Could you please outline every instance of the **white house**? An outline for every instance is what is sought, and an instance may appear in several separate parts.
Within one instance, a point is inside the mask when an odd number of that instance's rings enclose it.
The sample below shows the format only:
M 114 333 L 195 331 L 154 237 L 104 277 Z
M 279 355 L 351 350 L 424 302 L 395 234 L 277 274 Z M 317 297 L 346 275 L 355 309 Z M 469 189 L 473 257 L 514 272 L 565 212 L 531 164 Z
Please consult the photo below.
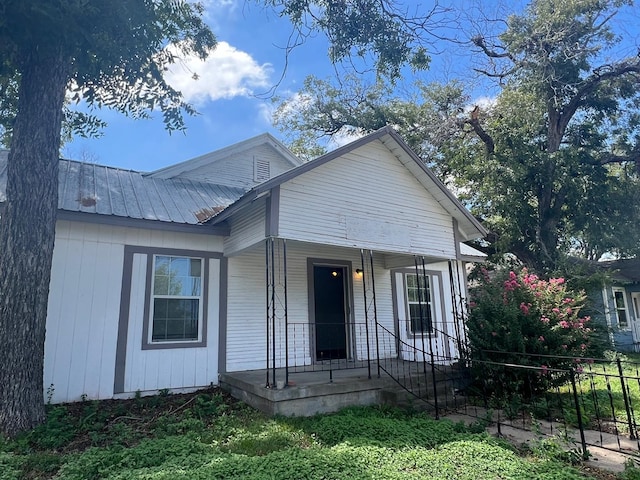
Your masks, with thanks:
M 164 389 L 186 389 L 217 384 L 220 373 L 272 368 L 310 368 L 325 361 L 343 363 L 393 357 L 409 361 L 417 360 L 428 342 L 433 361 L 446 362 L 456 357 L 464 329 L 461 321 L 466 291 L 463 265 L 477 253 L 461 242 L 485 236 L 485 230 L 390 128 L 385 128 L 305 164 L 270 135 L 263 135 L 209 154 L 147 174 L 61 159 L 60 168 L 59 210 L 48 307 L 44 381 L 53 402 L 111 398 Z M 0 202 L 5 200 L 6 156 L 0 156 Z

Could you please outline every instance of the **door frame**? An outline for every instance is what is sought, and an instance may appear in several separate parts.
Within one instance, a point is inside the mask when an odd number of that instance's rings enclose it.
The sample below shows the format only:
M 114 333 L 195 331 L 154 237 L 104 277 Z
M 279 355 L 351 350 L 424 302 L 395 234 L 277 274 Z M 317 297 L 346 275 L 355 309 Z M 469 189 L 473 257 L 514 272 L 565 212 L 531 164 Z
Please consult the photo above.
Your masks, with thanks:
M 356 356 L 354 322 L 354 307 L 352 262 L 345 260 L 338 260 L 318 258 L 307 258 L 307 279 L 308 301 L 309 341 L 309 350 L 312 363 L 318 363 L 319 361 L 316 357 L 315 318 L 315 299 L 314 266 L 331 267 L 335 267 L 341 269 L 345 272 L 343 284 L 344 288 L 346 343 L 346 360 L 357 360 Z

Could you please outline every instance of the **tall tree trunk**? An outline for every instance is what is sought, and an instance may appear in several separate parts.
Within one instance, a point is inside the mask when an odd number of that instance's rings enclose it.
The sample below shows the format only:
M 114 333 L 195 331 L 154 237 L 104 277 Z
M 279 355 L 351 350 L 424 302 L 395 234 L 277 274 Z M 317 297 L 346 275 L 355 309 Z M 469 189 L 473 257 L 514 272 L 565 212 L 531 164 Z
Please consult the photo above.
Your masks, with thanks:
M 44 421 L 43 375 L 45 330 L 51 265 L 54 245 L 58 187 L 58 165 L 63 102 L 71 62 L 63 56 L 60 49 L 47 47 L 35 48 L 23 55 L 17 115 L 12 138 L 8 162 L 7 198 L 0 220 L 0 432 L 10 437 L 36 426 Z

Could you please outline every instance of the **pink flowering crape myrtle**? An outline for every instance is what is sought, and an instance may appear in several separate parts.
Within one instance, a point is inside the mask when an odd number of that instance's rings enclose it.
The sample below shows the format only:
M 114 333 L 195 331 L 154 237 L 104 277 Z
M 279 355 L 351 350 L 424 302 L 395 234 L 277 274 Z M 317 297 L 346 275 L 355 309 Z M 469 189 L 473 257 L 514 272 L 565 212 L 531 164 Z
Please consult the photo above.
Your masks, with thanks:
M 563 369 L 575 368 L 579 364 L 576 360 L 588 356 L 594 334 L 588 316 L 581 315 L 586 297 L 583 292 L 574 292 L 567 288 L 564 278 L 543 279 L 523 269 L 519 271 L 501 272 L 494 276 L 484 275 L 479 286 L 472 289 L 468 323 L 468 327 L 471 357 L 477 360 L 531 365 L 536 376 L 512 380 L 520 385 L 503 386 L 506 391 L 521 388 L 529 395 L 548 387 L 552 372 Z

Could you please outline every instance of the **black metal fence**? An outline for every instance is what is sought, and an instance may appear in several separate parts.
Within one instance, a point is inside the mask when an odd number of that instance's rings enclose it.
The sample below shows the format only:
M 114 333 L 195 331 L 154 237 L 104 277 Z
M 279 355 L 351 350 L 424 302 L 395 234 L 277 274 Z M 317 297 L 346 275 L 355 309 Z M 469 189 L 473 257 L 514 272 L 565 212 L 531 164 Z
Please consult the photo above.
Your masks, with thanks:
M 510 362 L 479 360 L 467 362 L 468 376 L 462 389 L 454 391 L 456 398 L 451 410 L 496 424 L 499 430 L 505 426 L 537 432 L 541 434 L 559 436 L 575 444 L 576 448 L 585 459 L 588 455 L 588 447 L 593 446 L 636 455 L 640 452 L 640 441 L 638 437 L 638 423 L 640 419 L 640 364 L 620 358 L 602 359 L 571 359 L 576 366 L 566 369 L 548 368 L 543 357 L 509 353 Z M 521 381 L 510 395 L 496 383 L 513 381 L 514 377 Z M 533 388 L 527 389 L 526 382 L 547 385 L 543 392 Z M 535 393 L 523 396 L 522 391 Z M 514 357 L 520 357 L 520 361 L 513 361 Z M 450 378 L 442 381 L 451 383 Z

